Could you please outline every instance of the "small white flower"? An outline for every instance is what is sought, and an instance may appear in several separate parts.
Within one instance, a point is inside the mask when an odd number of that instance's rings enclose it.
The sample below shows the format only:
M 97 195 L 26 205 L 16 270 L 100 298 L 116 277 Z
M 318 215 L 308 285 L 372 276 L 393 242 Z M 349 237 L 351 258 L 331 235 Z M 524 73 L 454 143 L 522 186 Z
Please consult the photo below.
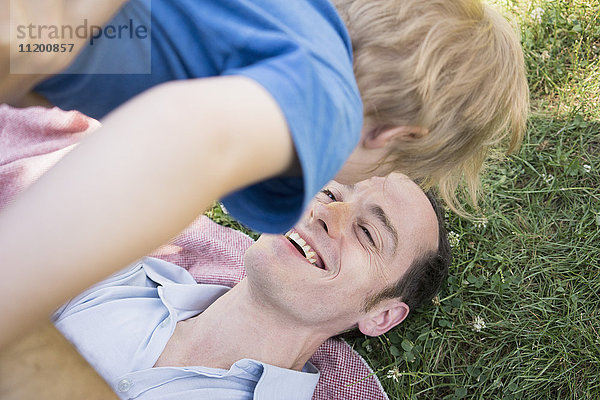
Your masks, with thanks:
M 451 247 L 456 247 L 459 243 L 460 239 L 459 235 L 455 232 L 452 231 L 448 233 L 448 237 L 449 243 Z
M 369 344 L 368 343 L 365 347 L 365 348 L 368 353 L 372 352 L 372 350 L 373 350 L 371 345 Z
M 588 173 L 591 171 L 592 167 L 590 165 L 586 164 L 585 165 L 584 163 L 583 168 L 587 174 Z
M 544 173 L 540 175 L 544 181 L 549 184 L 554 180 L 554 176 L 550 174 L 546 174 Z
M 550 58 L 550 55 L 548 51 L 546 50 L 544 50 L 541 54 L 541 56 L 542 60 L 546 60 Z
M 228 211 L 222 203 L 219 203 L 220 207 L 225 214 L 229 214 Z
M 534 9 L 531 14 L 531 18 L 538 23 L 541 23 L 542 21 L 542 17 L 545 13 L 545 10 L 542 8 L 538 7 Z
M 393 379 L 396 382 L 398 382 L 401 375 L 399 370 L 398 367 L 394 367 L 394 368 L 388 371 L 386 376 L 388 380 L 389 379 Z
M 476 316 L 472 324 L 473 325 L 472 329 L 476 332 L 479 332 L 486 327 L 485 321 L 479 316 Z
M 485 217 L 475 222 L 475 227 L 480 229 L 484 229 L 487 225 L 488 221 Z

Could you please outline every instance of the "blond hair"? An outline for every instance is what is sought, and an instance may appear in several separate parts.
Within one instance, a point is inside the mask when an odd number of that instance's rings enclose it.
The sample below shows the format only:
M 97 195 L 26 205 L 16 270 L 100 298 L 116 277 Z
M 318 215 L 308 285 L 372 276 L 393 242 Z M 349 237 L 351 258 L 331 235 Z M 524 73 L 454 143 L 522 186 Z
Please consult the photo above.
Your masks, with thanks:
M 396 126 L 419 126 L 427 128 L 430 133 L 421 138 L 397 141 L 395 148 L 383 162 L 419 181 L 427 188 L 436 185 L 449 207 L 465 215 L 456 195 L 458 187 L 467 187 L 472 203 L 476 204 L 479 174 L 488 150 L 508 138 L 508 152 L 518 149 L 525 131 L 529 100 L 523 55 L 518 36 L 508 21 L 491 7 L 476 0 L 333 0 L 350 33 L 354 54 L 354 70 L 364 105 L 365 125 L 380 130 Z

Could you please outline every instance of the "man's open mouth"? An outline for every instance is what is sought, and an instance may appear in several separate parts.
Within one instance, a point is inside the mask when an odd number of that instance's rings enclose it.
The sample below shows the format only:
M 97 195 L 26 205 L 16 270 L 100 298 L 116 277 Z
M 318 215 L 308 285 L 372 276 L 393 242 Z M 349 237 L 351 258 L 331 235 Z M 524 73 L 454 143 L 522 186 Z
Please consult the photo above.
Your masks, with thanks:
M 298 251 L 301 255 L 307 259 L 309 263 L 310 263 L 321 269 L 325 270 L 324 264 L 322 260 L 319 256 L 303 238 L 294 230 L 291 230 L 284 235 L 292 244 Z

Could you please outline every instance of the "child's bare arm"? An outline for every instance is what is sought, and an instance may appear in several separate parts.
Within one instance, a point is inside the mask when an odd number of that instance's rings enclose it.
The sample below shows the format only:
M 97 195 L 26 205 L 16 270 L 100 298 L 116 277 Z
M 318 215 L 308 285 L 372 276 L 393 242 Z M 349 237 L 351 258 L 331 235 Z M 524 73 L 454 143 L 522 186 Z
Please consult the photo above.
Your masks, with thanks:
M 86 21 L 88 26 L 103 26 L 120 8 L 128 0 L 43 0 L 3 0 L 0 5 L 0 102 L 18 103 L 23 96 L 27 95 L 33 86 L 49 76 L 59 72 L 68 66 L 79 52 L 86 44 L 89 38 L 76 35 L 68 39 L 57 39 L 48 34 L 50 26 L 62 27 L 67 26 L 73 29 Z M 27 52 L 19 51 L 21 45 L 25 47 L 35 44 L 55 44 L 68 46 L 69 51 L 59 52 Z M 22 38 L 17 37 L 20 31 Z
M 6 400 L 36 400 L 41 398 L 49 400 L 76 399 L 99 400 L 117 399 L 116 395 L 107 384 L 75 349 L 50 322 L 46 321 L 29 332 L 10 345 L 0 353 L 0 396 Z
M 0 214 L 0 254 L 3 277 L 0 281 L 0 311 L 4 321 L 0 336 L 0 346 L 73 295 L 163 244 L 180 231 L 215 200 L 234 190 L 255 182 L 284 173 L 293 164 L 295 153 L 285 119 L 277 104 L 263 88 L 246 77 L 219 77 L 207 79 L 172 82 L 152 89 L 119 108 L 103 121 L 104 126 L 89 137 Z

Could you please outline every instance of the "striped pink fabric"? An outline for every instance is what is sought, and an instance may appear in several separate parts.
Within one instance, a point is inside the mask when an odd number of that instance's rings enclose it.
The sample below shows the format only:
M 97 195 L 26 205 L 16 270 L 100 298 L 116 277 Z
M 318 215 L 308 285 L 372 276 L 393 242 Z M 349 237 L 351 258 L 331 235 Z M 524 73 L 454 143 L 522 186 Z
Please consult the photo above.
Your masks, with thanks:
M 66 112 L 56 108 L 48 109 L 41 107 L 32 107 L 18 110 L 2 103 L 0 107 L 0 209 L 63 157 L 84 135 L 100 126 L 99 122 L 87 117 L 76 111 Z
M 98 122 L 74 111 L 66 112 L 56 108 L 48 109 L 37 107 L 18 109 L 0 104 L 0 209 L 7 205 L 13 198 L 59 160 L 84 135 L 99 126 Z M 234 286 L 244 277 L 243 254 L 252 243 L 252 239 L 240 232 L 219 225 L 202 216 L 195 221 L 170 243 L 158 249 L 152 255 L 186 268 L 198 282 Z M 322 373 L 313 396 L 313 400 L 344 400 L 348 399 L 365 400 L 379 400 L 388 399 L 379 381 L 365 361 L 346 342 L 330 339 L 321 346 L 310 360 Z

